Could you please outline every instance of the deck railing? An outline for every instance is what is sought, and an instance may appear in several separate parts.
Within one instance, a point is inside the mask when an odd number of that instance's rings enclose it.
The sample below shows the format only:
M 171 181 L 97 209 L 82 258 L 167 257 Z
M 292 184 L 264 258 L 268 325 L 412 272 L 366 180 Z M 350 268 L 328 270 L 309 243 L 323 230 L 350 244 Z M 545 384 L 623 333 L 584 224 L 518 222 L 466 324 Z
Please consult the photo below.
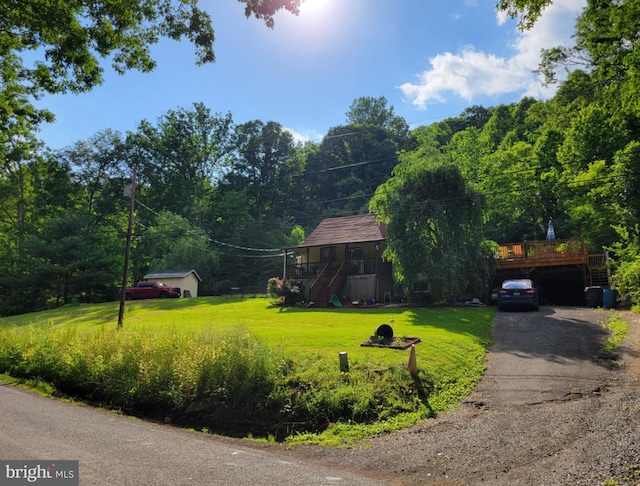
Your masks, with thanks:
M 604 254 L 591 254 L 593 255 L 589 255 L 589 267 L 592 268 L 604 268 L 606 265 L 606 259 Z
M 503 244 L 495 256 L 499 263 L 505 264 L 509 262 L 518 263 L 529 262 L 533 264 L 541 264 L 544 262 L 553 262 L 560 264 L 565 261 L 571 261 L 582 260 L 586 263 L 589 257 L 583 239 L 561 239 L 563 240 L 537 241 Z
M 380 275 L 392 275 L 391 263 L 379 259 L 376 265 L 376 258 L 366 258 L 361 260 L 355 260 L 348 262 L 345 266 L 345 275 L 371 275 L 377 273 Z M 287 279 L 315 279 L 328 264 L 325 262 L 304 262 L 287 265 Z M 336 263 L 330 266 L 338 267 L 342 263 Z

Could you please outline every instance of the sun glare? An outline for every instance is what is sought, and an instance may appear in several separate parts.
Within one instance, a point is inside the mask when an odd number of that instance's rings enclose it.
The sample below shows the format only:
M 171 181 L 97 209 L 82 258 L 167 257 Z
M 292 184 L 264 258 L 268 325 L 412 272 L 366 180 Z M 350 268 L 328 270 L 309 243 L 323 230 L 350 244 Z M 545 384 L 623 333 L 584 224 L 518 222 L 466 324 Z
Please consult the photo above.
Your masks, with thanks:
M 308 58 L 333 51 L 344 40 L 344 33 L 348 31 L 347 25 L 353 17 L 350 12 L 358 2 L 367 0 L 352 0 L 348 2 L 341 0 L 304 0 L 300 5 L 300 16 L 283 15 L 280 19 L 279 28 L 274 29 L 272 33 L 286 40 L 286 49 L 303 53 Z
M 310 15 L 316 14 L 323 11 L 327 6 L 331 0 L 304 0 L 301 4 L 300 9 L 300 13 Z

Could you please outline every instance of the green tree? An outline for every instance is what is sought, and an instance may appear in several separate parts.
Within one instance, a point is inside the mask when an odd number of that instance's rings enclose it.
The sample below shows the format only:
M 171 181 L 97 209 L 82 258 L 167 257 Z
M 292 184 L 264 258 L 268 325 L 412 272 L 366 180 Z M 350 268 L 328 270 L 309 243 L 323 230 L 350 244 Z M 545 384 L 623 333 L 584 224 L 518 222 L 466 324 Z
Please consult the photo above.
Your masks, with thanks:
M 184 109 L 170 110 L 159 118 L 156 126 L 145 120 L 141 122 L 137 130 L 128 134 L 126 160 L 129 165 L 137 165 L 141 195 L 146 204 L 157 211 L 166 209 L 186 217 L 191 221 L 200 221 L 206 209 L 201 207 L 200 203 L 209 189 L 222 173 L 223 166 L 233 150 L 233 133 L 234 127 L 231 114 L 212 114 L 210 110 L 201 103 L 195 103 L 192 109 Z
M 347 124 L 357 126 L 368 126 L 385 128 L 397 135 L 403 137 L 407 137 L 409 133 L 409 129 L 408 125 L 404 119 L 395 114 L 394 106 L 388 106 L 388 102 L 384 95 L 376 98 L 372 97 L 361 97 L 354 100 L 346 114 L 347 118 Z
M 514 128 L 515 124 L 512 113 L 511 107 L 508 105 L 500 105 L 491 109 L 491 116 L 487 122 L 483 127 L 482 131 L 481 140 L 483 144 L 487 144 L 491 150 L 496 150 L 505 138 L 508 133 Z
M 264 287 L 264 283 L 270 276 L 281 274 L 282 258 L 277 256 L 281 251 L 251 251 L 250 248 L 265 249 L 278 249 L 286 246 L 283 239 L 277 237 L 289 230 L 283 230 L 283 219 L 272 217 L 266 217 L 256 214 L 246 190 L 232 190 L 226 188 L 211 193 L 211 215 L 212 223 L 207 227 L 211 240 L 211 247 L 219 259 L 219 265 L 214 289 L 216 293 L 227 293 L 231 287 L 238 286 L 245 288 Z M 290 228 L 291 224 L 287 222 L 285 227 Z
M 637 226 L 630 231 L 626 228 L 622 226 L 616 226 L 616 230 L 619 235 L 619 241 L 614 243 L 611 248 L 613 251 L 614 257 L 613 261 L 614 267 L 614 272 L 612 276 L 613 283 L 623 299 L 633 305 L 640 306 L 640 226 Z
M 615 192 L 615 196 L 613 201 L 617 207 L 616 212 L 620 223 L 631 232 L 637 231 L 637 228 L 640 223 L 640 190 L 640 170 L 637 163 L 640 159 L 640 141 L 633 140 L 628 143 L 626 147 L 615 154 L 612 170 L 612 176 L 614 179 L 616 188 Z
M 470 127 L 478 129 L 482 128 L 489 119 L 491 115 L 490 110 L 479 105 L 475 105 L 464 109 L 460 116 L 445 119 L 444 122 L 450 127 L 453 134 L 465 130 Z
M 304 176 L 311 199 L 309 206 L 311 211 L 321 217 L 358 213 L 366 210 L 368 203 L 376 188 L 388 178 L 398 161 L 398 152 L 415 148 L 417 144 L 416 138 L 409 132 L 407 124 L 403 118 L 396 115 L 393 106 L 388 106 L 387 101 L 384 97 L 362 97 L 354 100 L 346 114 L 348 125 L 332 127 L 319 145 L 312 150 L 308 151 Z
M 557 157 L 562 169 L 559 179 L 564 186 L 558 199 L 564 206 L 564 212 L 569 215 L 574 231 L 584 237 L 592 251 L 599 251 L 616 239 L 616 234 L 611 224 L 617 220 L 614 202 L 617 196 L 616 183 L 613 171 L 615 154 L 623 148 L 627 136 L 625 128 L 619 116 L 611 113 L 596 103 L 592 103 L 576 113 L 564 135 L 563 143 L 558 147 Z
M 479 188 L 483 179 L 483 168 L 482 163 L 485 157 L 489 152 L 488 147 L 480 141 L 480 130 L 473 126 L 471 126 L 463 130 L 455 133 L 446 147 L 446 153 L 449 159 L 458 167 L 466 181 L 475 188 Z
M 213 46 L 214 32 L 209 14 L 198 7 L 198 0 L 78 0 L 69 2 L 44 0 L 6 0 L 0 13 L 0 126 L 0 133 L 7 131 L 16 118 L 26 118 L 33 125 L 52 120 L 53 116 L 49 111 L 35 109 L 30 100 L 45 93 L 85 92 L 102 83 L 104 69 L 102 61 L 109 60 L 114 70 L 121 74 L 132 69 L 147 72 L 153 70 L 156 64 L 150 53 L 151 47 L 164 37 L 179 40 L 186 38 L 195 45 L 197 65 L 215 61 Z M 263 19 L 268 27 L 273 27 L 275 13 L 282 8 L 296 15 L 302 0 L 238 0 L 245 5 L 245 15 Z
M 127 161 L 126 148 L 123 138 L 119 133 L 111 130 L 104 130 L 84 141 L 78 141 L 73 146 L 63 149 L 52 155 L 57 162 L 70 168 L 73 174 L 73 179 L 78 188 L 82 188 L 82 200 L 78 201 L 79 206 L 98 221 L 106 223 L 110 221 L 117 227 L 121 219 L 118 215 L 123 211 L 123 187 L 129 182 L 130 172 Z
M 491 274 L 490 259 L 483 239 L 482 226 L 483 197 L 468 186 L 456 165 L 436 159 L 424 159 L 416 153 L 408 153 L 402 157 L 402 162 L 396 168 L 392 177 L 379 187 L 369 207 L 383 221 L 387 223 L 387 248 L 383 256 L 393 262 L 396 279 L 403 284 L 406 292 L 410 292 L 412 283 L 421 280 L 430 281 L 435 300 L 449 300 L 470 291 L 481 295 Z
M 117 231 L 110 227 L 93 224 L 92 216 L 72 210 L 48 220 L 37 233 L 30 237 L 27 243 L 29 249 L 28 260 L 32 268 L 28 277 L 24 279 L 27 286 L 39 294 L 40 298 L 47 307 L 70 303 L 74 300 L 82 302 L 93 302 L 114 299 L 116 295 L 116 283 L 122 266 L 123 242 Z
M 156 67 L 150 53 L 150 47 L 158 42 L 162 36 L 177 40 L 187 38 L 195 45 L 197 64 L 213 62 L 215 58 L 213 49 L 214 33 L 209 15 L 198 7 L 198 0 L 98 1 L 52 2 L 48 0 L 7 0 L 0 16 L 0 59 L 10 58 L 15 63 L 13 69 L 21 83 L 32 94 L 72 91 L 77 92 L 86 91 L 101 83 L 104 68 L 100 65 L 100 59 L 110 59 L 113 67 L 119 74 L 131 69 L 148 71 Z M 245 7 L 246 16 L 254 15 L 264 20 L 269 27 L 274 26 L 273 16 L 280 9 L 284 8 L 297 15 L 301 0 L 239 0 Z M 38 59 L 31 67 L 24 65 L 19 55 L 33 52 Z
M 224 254 L 220 268 L 226 282 L 247 289 L 262 291 L 265 281 L 270 277 L 281 274 L 282 262 L 281 249 L 288 245 L 289 235 L 294 223 L 293 217 L 303 211 L 304 187 L 301 183 L 304 166 L 304 161 L 301 150 L 293 145 L 293 136 L 278 123 L 256 120 L 237 126 L 235 157 L 217 188 L 217 203 L 211 206 L 218 215 L 212 229 L 217 244 L 216 249 Z
M 235 152 L 236 156 L 229 166 L 222 182 L 222 187 L 235 191 L 242 190 L 249 199 L 249 203 L 255 215 L 270 215 L 285 212 L 288 204 L 295 196 L 294 178 L 302 173 L 301 160 L 297 157 L 293 142 L 293 136 L 278 123 L 273 121 L 265 122 L 255 120 L 237 126 L 235 136 Z
M 541 15 L 544 8 L 551 4 L 553 0 L 498 0 L 497 9 L 506 13 L 512 18 L 519 17 L 519 25 L 522 30 L 526 30 L 531 28 Z
M 213 295 L 216 275 L 218 272 L 220 259 L 218 254 L 211 249 L 210 238 L 204 230 L 193 226 L 188 220 L 169 211 L 161 211 L 154 219 L 154 224 L 138 231 L 138 242 L 132 256 L 134 261 L 133 281 L 141 280 L 145 274 L 151 271 L 167 271 L 195 269 L 202 279 L 200 290 L 202 295 Z

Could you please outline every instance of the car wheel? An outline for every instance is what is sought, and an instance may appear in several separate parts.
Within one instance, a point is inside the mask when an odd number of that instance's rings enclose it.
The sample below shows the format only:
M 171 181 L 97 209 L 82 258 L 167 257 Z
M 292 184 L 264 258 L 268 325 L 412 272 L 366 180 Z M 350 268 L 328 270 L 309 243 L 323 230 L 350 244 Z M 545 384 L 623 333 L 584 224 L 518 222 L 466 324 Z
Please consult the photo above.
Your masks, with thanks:
M 163 292 L 160 293 L 159 297 L 163 299 L 166 299 L 168 297 L 168 293 L 163 291 Z
M 125 298 L 128 301 L 133 300 L 133 295 L 129 293 L 126 293 Z

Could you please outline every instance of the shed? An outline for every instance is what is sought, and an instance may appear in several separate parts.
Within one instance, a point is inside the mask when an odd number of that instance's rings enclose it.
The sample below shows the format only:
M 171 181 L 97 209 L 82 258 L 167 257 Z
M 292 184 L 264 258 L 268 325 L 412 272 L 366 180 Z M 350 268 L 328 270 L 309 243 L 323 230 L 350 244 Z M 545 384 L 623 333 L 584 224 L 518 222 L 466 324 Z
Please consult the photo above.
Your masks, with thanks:
M 178 287 L 182 290 L 182 296 L 184 297 L 188 296 L 197 297 L 199 284 L 201 279 L 194 268 L 190 270 L 181 270 L 161 272 L 154 272 L 144 275 L 143 279 L 150 281 L 159 281 L 169 286 Z

